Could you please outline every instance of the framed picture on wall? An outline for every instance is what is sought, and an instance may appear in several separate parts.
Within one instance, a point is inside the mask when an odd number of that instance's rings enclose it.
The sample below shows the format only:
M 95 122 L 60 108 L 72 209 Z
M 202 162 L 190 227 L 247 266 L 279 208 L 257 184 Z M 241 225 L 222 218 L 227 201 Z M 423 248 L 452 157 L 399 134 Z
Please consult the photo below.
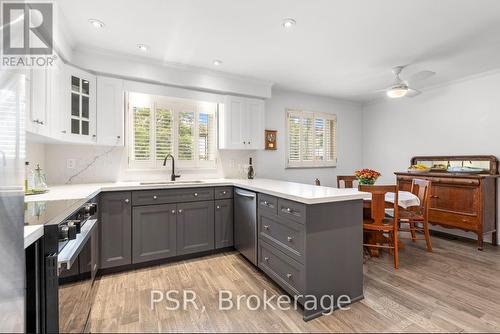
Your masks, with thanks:
M 277 148 L 277 131 L 275 130 L 265 130 L 265 149 L 268 150 L 276 150 Z

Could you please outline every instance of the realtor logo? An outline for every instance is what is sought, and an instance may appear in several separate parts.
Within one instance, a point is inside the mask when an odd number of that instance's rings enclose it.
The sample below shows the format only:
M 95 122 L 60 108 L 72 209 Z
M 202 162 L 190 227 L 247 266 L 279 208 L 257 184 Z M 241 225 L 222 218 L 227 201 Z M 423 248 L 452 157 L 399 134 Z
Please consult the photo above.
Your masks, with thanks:
M 1 67 L 42 67 L 51 66 L 55 58 L 53 55 L 53 3 L 49 2 L 1 2 L 2 16 L 2 52 Z

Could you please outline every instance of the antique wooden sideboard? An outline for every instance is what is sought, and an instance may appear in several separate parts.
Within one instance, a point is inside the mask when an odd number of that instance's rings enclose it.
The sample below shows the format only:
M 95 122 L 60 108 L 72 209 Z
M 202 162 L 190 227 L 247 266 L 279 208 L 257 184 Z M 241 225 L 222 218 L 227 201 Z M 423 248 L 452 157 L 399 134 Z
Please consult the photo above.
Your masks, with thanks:
M 400 189 L 409 191 L 413 178 L 427 179 L 432 181 L 429 209 L 429 223 L 447 228 L 454 228 L 477 233 L 478 247 L 479 251 L 483 249 L 483 235 L 492 232 L 492 244 L 496 245 L 497 237 L 497 221 L 496 217 L 497 205 L 497 192 L 498 162 L 495 156 L 421 156 L 411 158 L 411 165 L 422 164 L 430 167 L 435 166 L 430 171 L 417 173 L 413 172 L 395 172 Z M 484 169 L 479 173 L 460 173 L 446 171 L 450 167 L 458 168 L 461 166 L 469 166 Z

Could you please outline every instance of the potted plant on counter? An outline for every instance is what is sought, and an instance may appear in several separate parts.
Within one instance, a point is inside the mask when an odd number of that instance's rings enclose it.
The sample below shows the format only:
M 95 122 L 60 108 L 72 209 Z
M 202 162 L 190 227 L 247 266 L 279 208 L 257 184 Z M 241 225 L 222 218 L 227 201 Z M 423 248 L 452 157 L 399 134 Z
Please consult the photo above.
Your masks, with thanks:
M 378 172 L 374 170 L 368 169 L 361 169 L 363 170 L 359 170 L 355 171 L 354 175 L 355 175 L 360 185 L 373 185 L 381 174 Z

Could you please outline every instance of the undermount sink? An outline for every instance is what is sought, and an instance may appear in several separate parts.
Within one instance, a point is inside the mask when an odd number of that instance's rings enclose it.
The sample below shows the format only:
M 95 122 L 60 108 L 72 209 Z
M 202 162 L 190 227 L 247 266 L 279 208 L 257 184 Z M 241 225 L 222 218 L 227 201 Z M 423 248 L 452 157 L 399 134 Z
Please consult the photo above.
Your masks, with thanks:
M 140 185 L 165 185 L 184 184 L 197 184 L 202 183 L 205 181 L 197 180 L 185 180 L 181 181 L 154 181 L 140 182 Z

